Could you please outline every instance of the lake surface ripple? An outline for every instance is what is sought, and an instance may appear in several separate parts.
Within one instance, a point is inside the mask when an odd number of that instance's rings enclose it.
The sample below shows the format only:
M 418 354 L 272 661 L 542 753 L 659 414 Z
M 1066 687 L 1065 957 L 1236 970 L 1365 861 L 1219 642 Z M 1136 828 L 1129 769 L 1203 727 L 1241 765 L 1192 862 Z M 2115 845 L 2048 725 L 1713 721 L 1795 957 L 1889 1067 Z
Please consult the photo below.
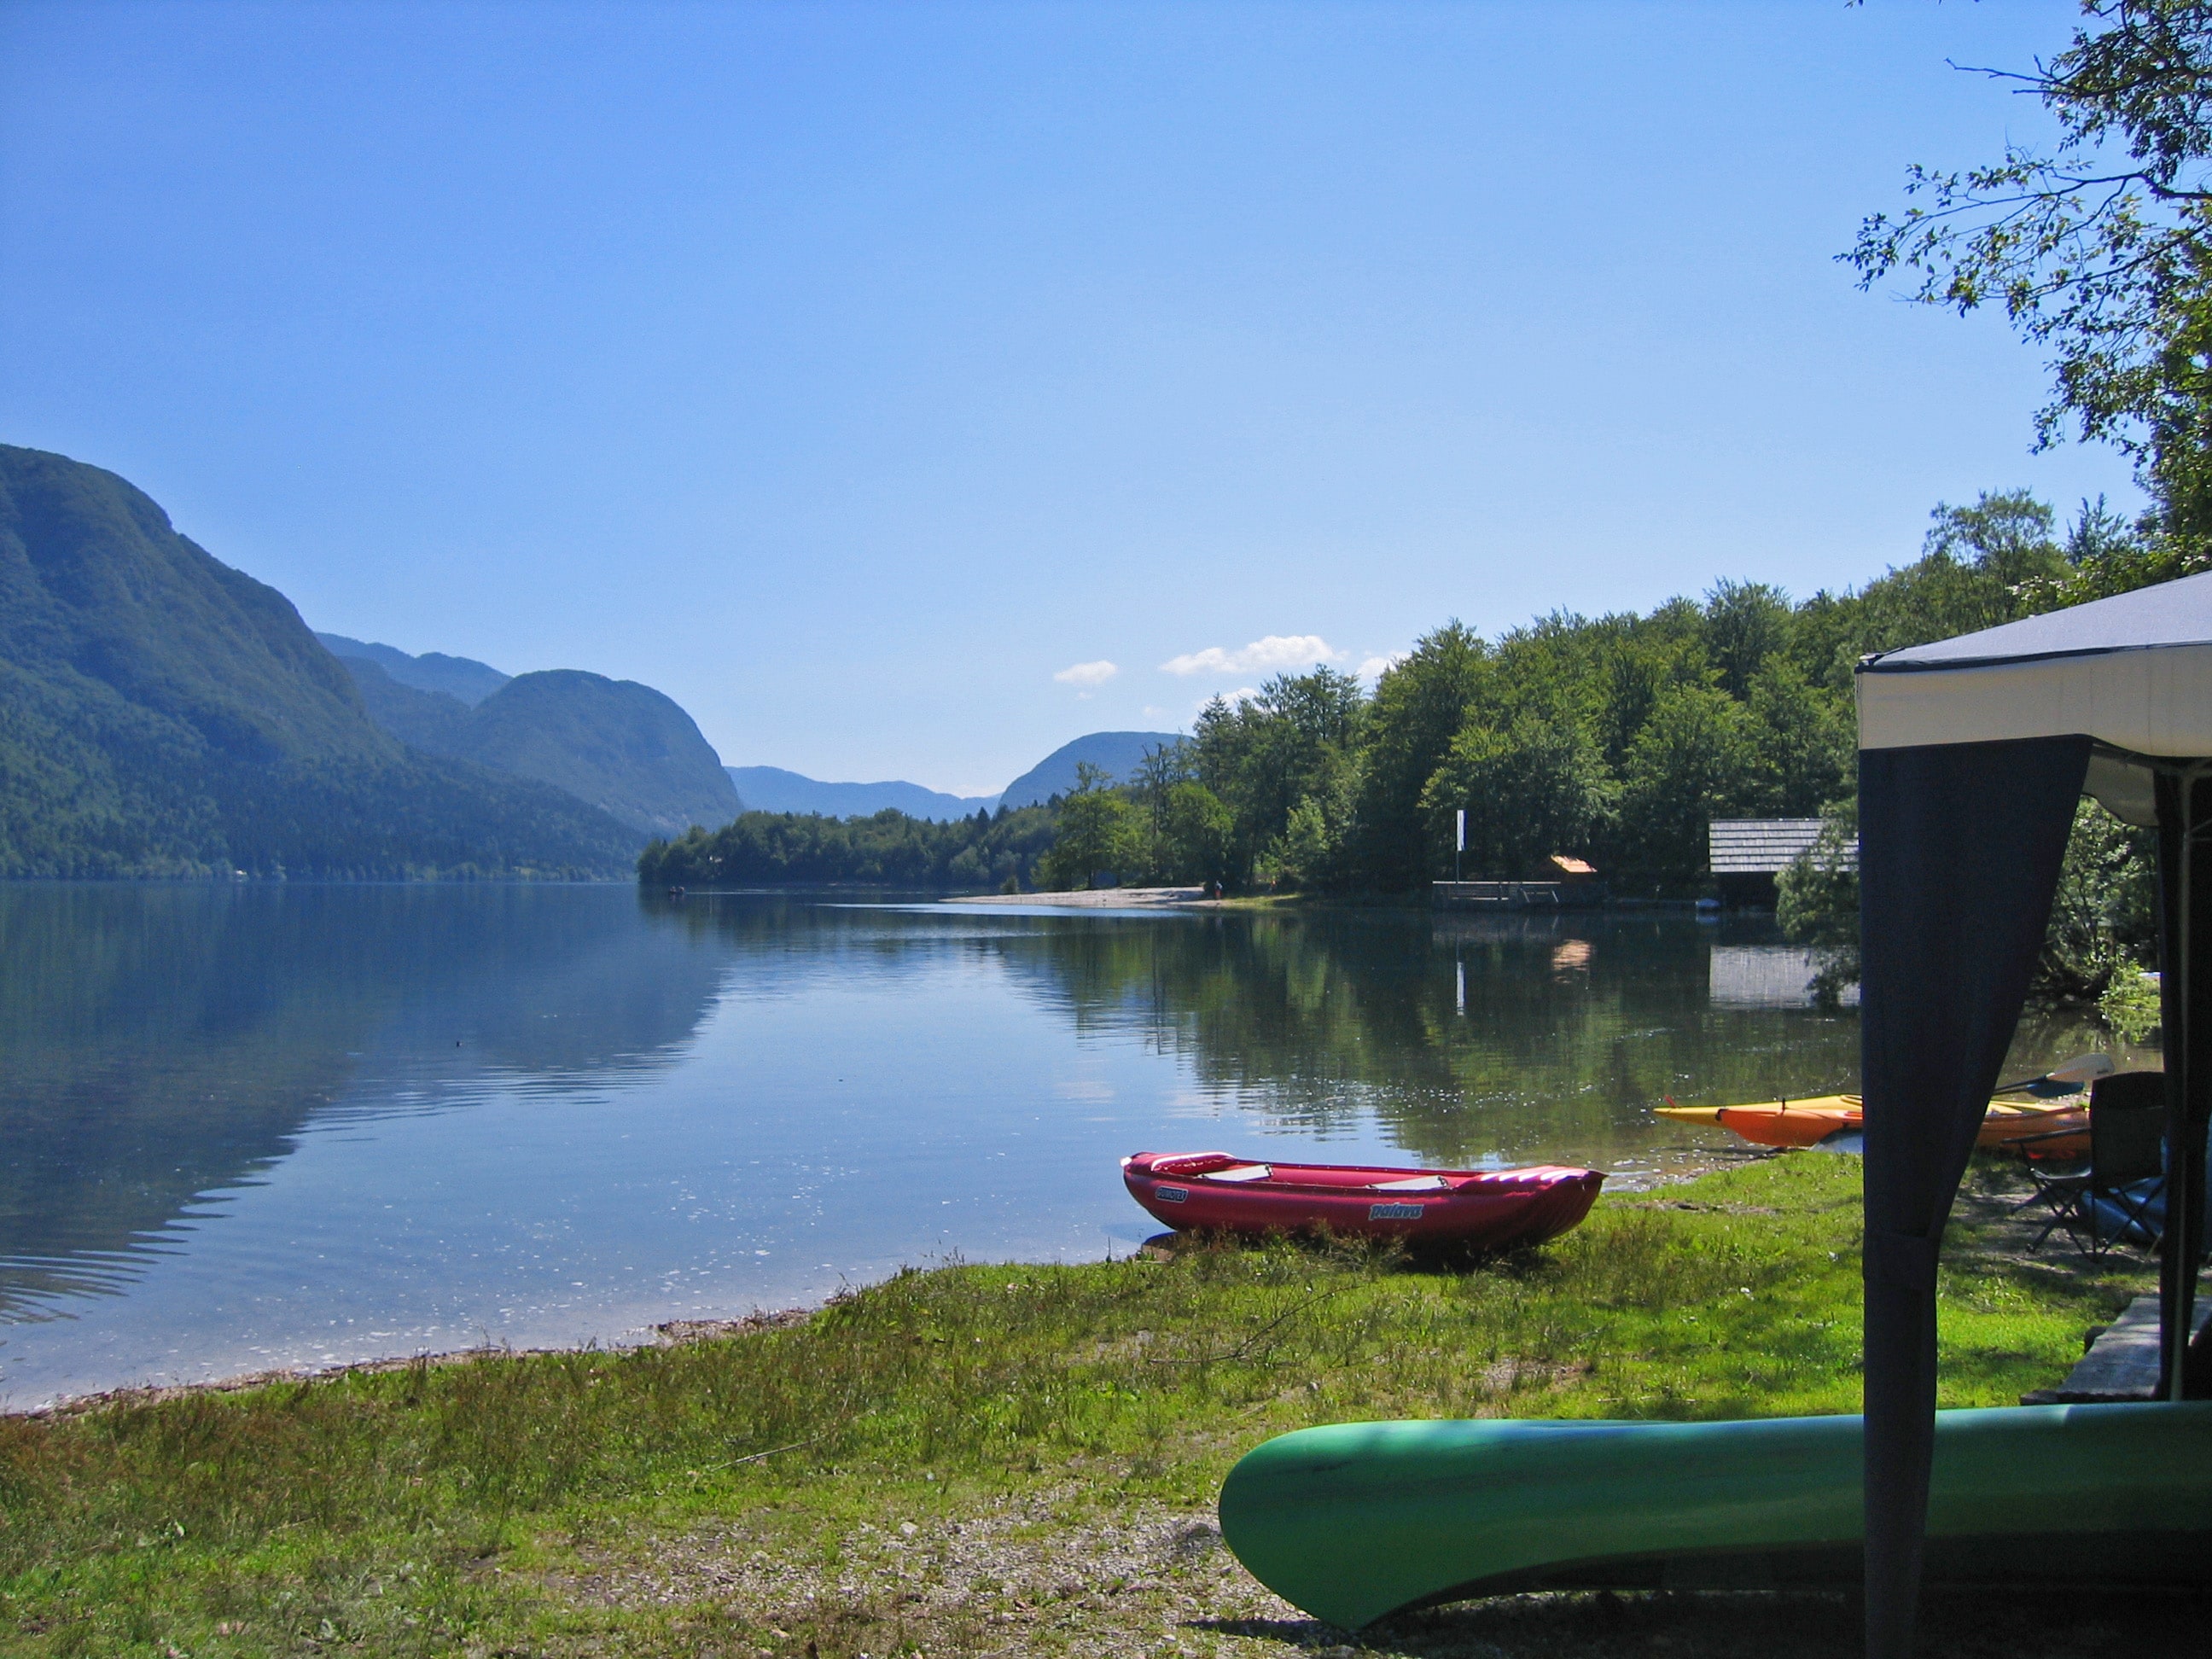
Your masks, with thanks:
M 1857 1017 L 1807 1006 L 1803 959 L 1760 925 L 1614 915 L 1440 920 L 1416 911 L 1043 913 L 758 894 L 666 899 L 617 887 L 76 884 L 0 887 L 0 1403 L 17 1408 L 100 1389 L 468 1346 L 633 1340 L 655 1322 L 805 1304 L 907 1264 L 947 1259 L 1095 1259 L 1152 1231 L 1121 1189 L 1115 1159 L 1138 1149 L 1220 1147 L 1279 1157 L 1452 1164 L 1570 1162 L 1638 1179 L 1719 1149 L 1650 1115 L 1650 1105 L 1823 1092 L 1853 1084 Z

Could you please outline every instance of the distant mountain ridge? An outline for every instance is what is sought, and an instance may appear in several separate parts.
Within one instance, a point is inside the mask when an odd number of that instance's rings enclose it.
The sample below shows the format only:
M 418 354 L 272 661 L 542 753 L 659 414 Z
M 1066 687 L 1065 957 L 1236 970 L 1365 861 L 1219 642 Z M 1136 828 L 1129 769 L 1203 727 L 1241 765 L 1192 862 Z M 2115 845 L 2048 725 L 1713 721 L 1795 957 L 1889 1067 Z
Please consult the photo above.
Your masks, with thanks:
M 343 657 L 372 719 L 384 732 L 414 748 L 472 762 L 501 772 L 550 784 L 598 808 L 644 836 L 679 836 L 693 823 L 716 828 L 737 816 L 740 801 L 716 754 L 681 707 L 652 687 L 574 670 L 544 671 L 507 678 L 473 706 L 456 695 L 421 687 L 421 679 L 452 678 L 451 664 L 485 669 L 466 659 L 441 658 L 411 684 L 401 680 L 381 655 Z M 410 671 L 427 660 L 381 647 Z
M 503 687 L 512 677 L 474 659 L 432 652 L 413 656 L 393 647 L 318 631 L 314 636 L 333 654 L 346 659 L 364 659 L 376 663 L 390 678 L 404 685 L 424 691 L 443 693 L 473 707 Z
M 221 562 L 175 531 L 161 507 L 118 476 L 55 453 L 0 445 L 0 877 L 250 874 L 351 877 L 611 875 L 626 870 L 644 838 L 726 823 L 746 807 L 851 818 L 893 808 L 913 817 L 951 820 L 1066 793 L 1083 760 L 1123 781 L 1164 733 L 1096 732 L 1060 747 L 999 796 L 959 797 L 908 782 L 824 783 L 773 767 L 726 769 L 685 711 L 653 688 L 571 669 L 510 677 L 479 660 L 310 632 L 283 594 Z
M 1078 785 L 1078 764 L 1086 763 L 1101 768 L 1116 784 L 1130 782 L 1148 750 L 1182 742 L 1180 734 L 1147 732 L 1103 732 L 1086 734 L 1059 748 L 1007 786 L 1000 799 L 1006 805 L 1017 807 L 1042 803 L 1053 796 L 1071 793 Z
M 866 783 L 821 781 L 778 767 L 756 766 L 725 768 L 743 803 L 743 810 L 843 817 L 872 816 L 888 808 L 915 818 L 947 821 L 996 807 L 1000 796 L 959 797 L 902 781 Z
M 765 766 L 725 768 L 747 810 L 842 817 L 871 816 L 889 807 L 916 818 L 945 821 L 985 811 L 1036 805 L 1076 788 L 1078 763 L 1096 764 L 1115 782 L 1129 782 L 1148 750 L 1182 741 L 1179 734 L 1134 732 L 1088 733 L 1057 749 L 996 796 L 959 797 L 900 780 L 872 783 L 826 782 L 782 769 Z
M 0 875 L 149 876 L 230 872 L 380 876 L 444 874 L 613 874 L 627 866 L 636 845 L 631 830 L 560 789 L 404 747 L 374 724 L 347 669 L 317 641 L 282 593 L 221 562 L 177 532 L 158 504 L 117 475 L 56 453 L 0 445 Z

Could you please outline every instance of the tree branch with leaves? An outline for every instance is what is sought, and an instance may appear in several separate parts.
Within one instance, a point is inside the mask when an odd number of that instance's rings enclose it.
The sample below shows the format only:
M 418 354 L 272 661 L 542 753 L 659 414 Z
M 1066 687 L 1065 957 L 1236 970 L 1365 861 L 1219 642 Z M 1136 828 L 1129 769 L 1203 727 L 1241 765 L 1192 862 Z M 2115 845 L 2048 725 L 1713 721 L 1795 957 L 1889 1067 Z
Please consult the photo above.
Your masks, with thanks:
M 2024 71 L 1970 68 L 2039 101 L 2057 122 L 2050 146 L 2008 144 L 1996 164 L 1954 172 L 1918 165 L 1908 169 L 1905 210 L 1868 216 L 1844 260 L 1858 271 L 1863 288 L 1901 276 L 1913 301 L 1966 313 L 2000 304 L 2018 334 L 2049 352 L 2054 393 L 2036 416 L 2039 448 L 2066 434 L 2113 444 L 2130 457 L 2157 506 L 2145 526 L 2165 554 L 2134 574 L 2159 580 L 2204 567 L 2212 537 L 2212 4 L 2204 0 L 2088 0 L 2067 49 Z

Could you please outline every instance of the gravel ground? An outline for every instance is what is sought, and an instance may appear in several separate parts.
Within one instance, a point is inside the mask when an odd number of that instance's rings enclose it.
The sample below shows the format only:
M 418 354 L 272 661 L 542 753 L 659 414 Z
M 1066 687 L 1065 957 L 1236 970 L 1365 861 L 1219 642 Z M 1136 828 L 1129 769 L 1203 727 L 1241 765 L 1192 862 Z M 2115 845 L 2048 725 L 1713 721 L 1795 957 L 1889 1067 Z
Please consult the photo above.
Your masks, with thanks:
M 1279 1650 L 1283 1630 L 1325 1631 L 1249 1577 L 1223 1546 L 1212 1514 L 1144 1504 L 1102 1516 L 1079 1486 L 1069 1485 L 989 1502 L 961 1513 L 854 1525 L 811 1563 L 781 1547 L 775 1516 L 706 1528 L 678 1537 L 623 1540 L 547 1587 L 562 1597 L 629 1611 L 704 1609 L 762 1638 L 759 1650 L 884 1654 L 915 1650 L 979 1655 L 1046 1653 L 1091 1659 L 1133 1653 L 1233 1653 Z M 1256 1626 L 1266 1638 L 1224 1627 Z
M 609 1539 L 544 1589 L 572 1607 L 662 1620 L 677 1650 L 737 1659 L 892 1659 L 892 1656 L 1078 1659 L 1623 1659 L 1639 1655 L 1723 1659 L 1848 1659 L 1860 1651 L 1858 1606 L 1845 1595 L 1741 1593 L 1521 1595 L 1400 1616 L 1355 1636 L 1308 1618 L 1250 1579 L 1223 1546 L 1211 1513 L 1141 1503 L 1109 1513 L 1073 1483 L 945 1514 L 853 1526 L 838 1540 L 833 1559 L 810 1565 L 781 1546 L 775 1514 L 667 1536 Z M 2194 1598 L 2002 1597 L 1960 1594 L 1930 1595 L 1923 1611 L 1923 1653 L 1974 1659 L 2202 1659 L 2209 1602 Z

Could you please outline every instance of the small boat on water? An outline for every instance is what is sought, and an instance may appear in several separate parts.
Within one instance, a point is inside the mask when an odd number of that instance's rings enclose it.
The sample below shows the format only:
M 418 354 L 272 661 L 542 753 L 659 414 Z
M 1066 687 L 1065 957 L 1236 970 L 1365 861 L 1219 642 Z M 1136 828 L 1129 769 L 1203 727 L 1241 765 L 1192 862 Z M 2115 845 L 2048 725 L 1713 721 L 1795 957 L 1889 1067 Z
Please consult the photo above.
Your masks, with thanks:
M 1864 1125 L 1862 1097 L 1852 1093 L 1729 1106 L 1664 1106 L 1654 1109 L 1656 1115 L 1676 1121 L 1718 1125 L 1755 1144 L 1779 1147 L 1810 1147 L 1842 1133 L 1857 1133 Z M 2048 1104 L 1991 1102 L 1977 1137 L 1982 1148 L 1999 1147 L 2031 1136 L 2051 1136 L 2037 1143 L 2038 1152 L 2073 1154 L 2087 1149 L 2087 1108 L 2078 1102 Z
M 1121 1160 L 1125 1182 L 1136 1201 L 1166 1226 L 1179 1231 L 1256 1234 L 1316 1231 L 1482 1249 L 1522 1249 L 1556 1237 L 1585 1218 L 1605 1178 L 1599 1171 L 1560 1166 L 1537 1166 L 1493 1171 L 1434 1170 L 1407 1168 L 1293 1164 L 1246 1160 L 1222 1152 L 1138 1154 Z

